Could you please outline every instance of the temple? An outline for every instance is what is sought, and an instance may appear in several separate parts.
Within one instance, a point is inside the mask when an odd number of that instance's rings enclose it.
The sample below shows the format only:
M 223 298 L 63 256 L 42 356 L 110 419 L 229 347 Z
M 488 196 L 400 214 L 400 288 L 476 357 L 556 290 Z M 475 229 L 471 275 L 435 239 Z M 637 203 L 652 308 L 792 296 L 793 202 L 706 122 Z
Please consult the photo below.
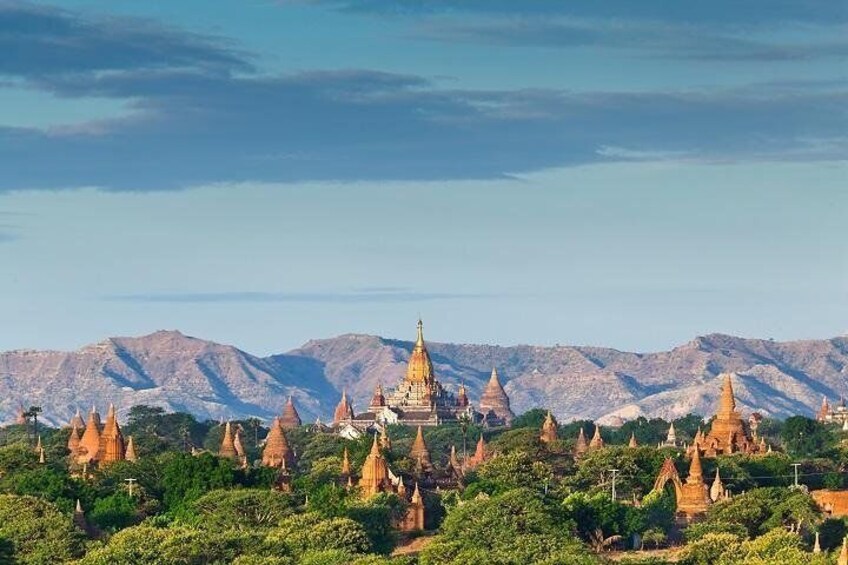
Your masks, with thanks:
M 297 428 L 302 425 L 302 421 L 290 395 L 287 400 L 280 420 L 280 424 L 284 430 Z
M 731 374 L 724 374 L 724 378 L 718 410 L 712 422 L 709 433 L 701 437 L 697 435 L 689 449 L 690 454 L 699 450 L 707 457 L 737 453 L 753 454 L 767 449 L 765 442 L 749 435 L 748 428 L 736 408 Z
M 342 398 L 334 413 L 334 424 L 338 427 L 349 425 L 361 430 L 373 429 L 375 425 L 399 424 L 413 426 L 434 426 L 450 422 L 456 422 L 466 417 L 472 421 L 483 421 L 489 425 L 508 425 L 514 417 L 509 405 L 509 400 L 499 381 L 497 372 L 493 371 L 484 395 L 487 411 L 483 416 L 475 411 L 468 400 L 464 386 L 460 386 L 457 396 L 448 392 L 438 380 L 423 337 L 423 323 L 419 319 L 417 329 L 417 337 L 410 355 L 405 376 L 395 389 L 386 394 L 379 383 L 375 389 L 367 411 L 355 414 L 346 392 L 342 392 Z
M 499 380 L 497 369 L 493 367 L 490 378 L 481 397 L 478 409 L 483 416 L 484 421 L 491 426 L 509 426 L 515 416 L 510 407 L 510 401 Z
M 669 481 L 673 485 L 676 502 L 676 511 L 679 517 L 686 521 L 691 521 L 700 517 L 706 512 L 712 502 L 708 488 L 703 479 L 703 472 L 699 452 L 695 450 L 691 458 L 689 473 L 686 482 L 682 482 L 671 458 L 666 458 L 654 483 L 653 492 L 662 491 Z M 724 494 L 723 487 L 720 487 L 723 496 Z M 716 479 L 720 486 L 720 478 Z
M 101 424 L 100 417 L 95 408 L 92 409 L 81 435 L 75 418 L 73 419 L 67 446 L 70 452 L 71 459 L 74 464 L 87 467 L 92 465 L 105 466 L 117 461 L 127 459 L 127 448 L 118 422 L 114 405 L 110 405 L 107 415 L 105 424 Z M 134 447 L 130 441 L 130 456 L 135 460 L 135 451 Z
M 822 404 L 819 410 L 816 414 L 816 419 L 821 422 L 826 423 L 833 423 L 843 425 L 844 427 L 848 426 L 848 409 L 844 398 L 840 398 L 839 403 L 834 405 L 830 404 L 826 395 L 823 399 Z
M 544 421 L 542 425 L 539 439 L 542 442 L 548 444 L 557 440 L 557 424 L 549 410 L 548 410 Z

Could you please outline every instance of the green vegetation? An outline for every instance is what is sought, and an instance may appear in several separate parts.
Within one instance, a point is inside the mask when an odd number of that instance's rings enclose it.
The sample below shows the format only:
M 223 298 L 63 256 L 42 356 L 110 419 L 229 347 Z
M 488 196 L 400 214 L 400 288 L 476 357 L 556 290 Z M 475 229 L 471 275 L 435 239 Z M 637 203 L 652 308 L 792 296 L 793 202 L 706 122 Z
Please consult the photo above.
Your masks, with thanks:
M 511 430 L 470 427 L 465 436 L 457 425 L 424 430 L 436 469 L 445 469 L 451 445 L 472 452 L 481 433 L 494 456 L 465 474 L 462 490 L 424 488 L 425 540 L 392 528 L 405 514 L 408 502 L 394 494 L 381 494 L 365 501 L 339 479 L 342 451 L 347 447 L 352 467 L 359 470 L 372 445 L 370 436 L 352 441 L 302 428 L 285 432 L 299 458 L 291 473 L 291 493 L 273 490 L 278 471 L 251 464 L 245 468 L 214 454 L 223 429 L 218 422 L 198 422 L 188 414 L 168 414 L 157 408 L 133 407 L 123 434 L 132 435 L 139 458 L 136 462 L 121 461 L 94 471 L 86 480 L 73 475 L 67 464 L 67 431 L 39 427 L 47 461 L 40 464 L 31 429 L 24 425 L 0 428 L 0 563 L 154 564 L 173 563 L 420 565 L 543 563 L 606 564 L 608 551 L 647 550 L 619 562 L 644 565 L 677 562 L 686 564 L 831 563 L 848 530 L 845 520 L 824 516 L 804 489 L 793 489 L 795 461 L 803 484 L 811 488 L 842 488 L 848 460 L 841 430 L 801 417 L 782 422 L 764 420 L 760 427 L 779 450 L 764 456 L 735 455 L 702 460 L 705 477 L 710 482 L 717 468 L 732 496 L 711 506 L 704 519 L 684 527 L 676 518 L 673 488 L 652 492 L 654 480 L 665 458 L 670 456 L 685 479 L 689 463 L 678 449 L 654 447 L 664 439 L 670 422 L 640 418 L 616 430 L 602 429 L 608 447 L 574 460 L 572 446 L 580 426 L 590 438 L 595 424 L 580 421 L 559 427 L 559 440 L 543 445 L 537 435 L 546 410 L 533 410 L 517 418 Z M 417 464 L 407 456 L 416 430 L 394 426 L 388 431 L 394 448 L 384 453 L 394 473 L 414 473 Z M 267 430 L 256 421 L 238 422 L 250 462 L 257 460 Z M 690 441 L 701 423 L 697 416 L 675 420 L 678 439 Z M 390 556 L 399 544 L 420 541 L 420 550 L 409 556 Z M 815 556 L 810 553 L 815 532 L 825 553 Z M 73 511 L 78 499 L 85 512 L 85 528 Z M 611 469 L 616 469 L 616 497 L 613 501 Z M 641 447 L 625 447 L 633 433 Z

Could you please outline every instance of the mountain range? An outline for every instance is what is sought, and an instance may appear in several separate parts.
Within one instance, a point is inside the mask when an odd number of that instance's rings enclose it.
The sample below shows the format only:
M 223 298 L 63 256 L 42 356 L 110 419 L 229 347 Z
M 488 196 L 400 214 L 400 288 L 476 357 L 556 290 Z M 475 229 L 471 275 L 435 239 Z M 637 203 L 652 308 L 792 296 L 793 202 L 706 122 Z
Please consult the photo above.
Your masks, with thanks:
M 13 421 L 20 406 L 40 405 L 44 422 L 65 424 L 78 408 L 84 411 L 96 404 L 102 412 L 111 401 L 122 414 L 135 404 L 156 405 L 210 419 L 257 417 L 267 420 L 280 412 L 288 395 L 292 396 L 304 421 L 327 420 L 344 389 L 352 399 L 356 410 L 365 408 L 378 382 L 390 389 L 402 378 L 413 343 L 354 333 L 310 342 L 291 352 L 258 358 L 235 347 L 186 336 L 176 331 L 161 331 L 142 337 L 111 338 L 73 352 L 16 350 L 0 354 L 0 421 Z M 740 410 L 781 418 L 796 414 L 812 415 L 825 395 L 834 400 L 845 393 L 848 374 L 848 338 L 783 342 L 710 334 L 665 352 L 634 353 L 599 347 L 567 346 L 543 347 L 526 345 L 508 346 L 428 343 L 437 376 L 450 390 L 464 382 L 474 403 L 495 366 L 517 414 L 534 407 L 550 408 L 561 421 L 586 418 L 613 425 L 638 416 L 673 418 L 692 412 L 711 416 L 720 390 L 719 374 L 732 371 Z

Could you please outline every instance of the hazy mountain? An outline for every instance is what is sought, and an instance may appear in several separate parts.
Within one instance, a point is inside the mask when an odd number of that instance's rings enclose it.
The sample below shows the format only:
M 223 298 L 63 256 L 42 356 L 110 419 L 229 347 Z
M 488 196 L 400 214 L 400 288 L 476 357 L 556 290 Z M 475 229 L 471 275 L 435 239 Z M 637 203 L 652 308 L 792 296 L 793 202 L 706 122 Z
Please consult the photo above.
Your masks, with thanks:
M 0 417 L 11 421 L 19 404 L 41 404 L 47 422 L 65 422 L 76 409 L 96 404 L 103 410 L 110 400 L 123 410 L 140 403 L 161 405 L 169 409 L 190 411 L 202 418 L 256 417 L 269 418 L 280 411 L 287 395 L 293 395 L 304 420 L 329 417 L 343 387 L 354 398 L 354 408 L 365 408 L 378 381 L 391 388 L 403 375 L 412 343 L 362 335 L 344 335 L 330 339 L 310 341 L 295 351 L 263 359 L 231 347 L 163 331 L 139 338 L 113 338 L 74 352 L 14 351 L 0 354 Z M 727 371 L 737 372 L 736 389 L 742 410 L 783 417 L 797 413 L 812 414 L 824 394 L 834 399 L 846 392 L 848 338 L 786 342 L 740 338 L 713 333 L 666 352 L 640 354 L 595 347 L 490 346 L 428 343 L 438 377 L 451 389 L 464 381 L 475 401 L 493 366 L 497 368 L 517 414 L 534 406 L 550 407 L 560 419 L 592 418 L 611 423 L 641 415 L 671 417 L 693 412 L 712 414 L 719 390 L 718 374 Z

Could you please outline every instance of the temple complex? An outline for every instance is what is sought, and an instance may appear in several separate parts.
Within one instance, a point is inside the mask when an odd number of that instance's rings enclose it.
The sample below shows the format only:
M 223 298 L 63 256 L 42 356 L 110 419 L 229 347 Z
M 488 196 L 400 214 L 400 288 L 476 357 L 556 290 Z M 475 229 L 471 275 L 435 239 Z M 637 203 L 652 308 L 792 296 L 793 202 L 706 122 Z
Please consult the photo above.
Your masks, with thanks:
M 544 421 L 541 428 L 540 441 L 544 443 L 550 443 L 557 440 L 557 424 L 549 410 L 548 410 Z
M 400 424 L 414 426 L 434 426 L 449 422 L 455 422 L 464 417 L 472 421 L 484 420 L 489 425 L 507 425 L 514 417 L 509 406 L 509 400 L 500 384 L 496 371 L 494 371 L 484 394 L 488 403 L 487 408 L 488 419 L 476 412 L 468 401 L 464 386 L 460 387 L 456 396 L 447 391 L 436 377 L 432 362 L 423 337 L 423 324 L 419 319 L 417 329 L 417 337 L 409 358 L 405 376 L 395 389 L 386 394 L 379 383 L 375 389 L 367 410 L 356 415 L 345 391 L 334 413 L 334 425 L 338 427 L 346 423 L 364 431 L 388 424 Z
M 114 405 L 110 405 L 105 424 L 101 424 L 100 418 L 95 408 L 92 409 L 81 436 L 80 431 L 73 419 L 67 446 L 72 460 L 75 464 L 85 466 L 93 464 L 102 466 L 126 459 L 126 448 L 121 430 L 118 423 Z M 131 454 L 135 458 L 134 449 Z
M 848 409 L 844 398 L 840 398 L 839 403 L 834 405 L 830 404 L 827 397 L 823 397 L 822 405 L 816 415 L 817 420 L 824 423 L 833 423 L 845 426 L 848 422 Z
M 488 382 L 481 397 L 478 409 L 483 416 L 484 421 L 487 425 L 494 426 L 509 426 L 515 416 L 510 407 L 510 401 L 499 380 L 497 369 L 493 368 Z
M 280 420 L 280 424 L 284 430 L 297 428 L 303 424 L 297 410 L 293 402 L 292 396 L 290 395 L 287 400 Z
M 763 442 L 758 442 L 749 435 L 747 427 L 736 408 L 731 376 L 729 373 L 724 375 L 724 380 L 718 410 L 707 435 L 695 440 L 689 449 L 690 453 L 701 449 L 706 457 L 713 457 L 717 455 L 725 455 L 739 452 L 750 454 L 760 452 Z

